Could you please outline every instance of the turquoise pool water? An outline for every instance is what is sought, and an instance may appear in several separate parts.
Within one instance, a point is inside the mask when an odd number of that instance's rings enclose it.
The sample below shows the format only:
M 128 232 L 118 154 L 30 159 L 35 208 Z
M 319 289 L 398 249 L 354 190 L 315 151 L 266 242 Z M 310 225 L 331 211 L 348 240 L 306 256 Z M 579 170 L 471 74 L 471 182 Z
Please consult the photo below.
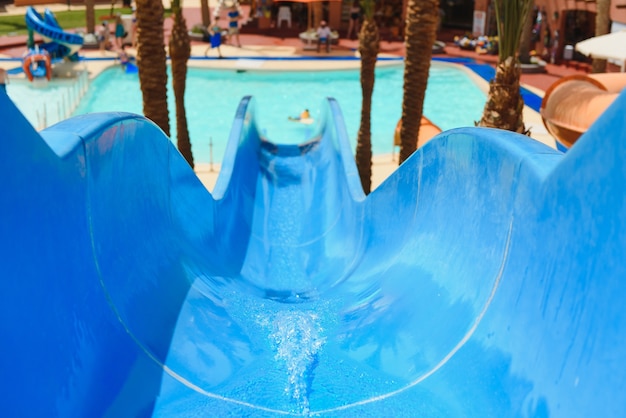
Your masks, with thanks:
M 42 84 L 32 83 L 24 79 L 12 79 L 7 86 L 7 92 L 9 96 L 30 123 L 39 130 L 63 120 L 72 115 L 88 86 L 88 76 L 86 71 L 80 73 L 76 79 L 58 79 Z
M 214 163 L 221 161 L 236 109 L 241 98 L 246 95 L 255 96 L 259 123 L 271 141 L 281 143 L 298 143 L 307 139 L 314 127 L 288 121 L 288 115 L 296 116 L 307 107 L 315 118 L 325 97 L 334 97 L 340 104 L 354 149 L 360 121 L 361 101 L 361 89 L 358 70 L 307 72 L 267 72 L 214 70 L 189 68 L 185 101 L 193 154 L 196 162 L 209 162 L 211 157 L 210 141 Z M 463 70 L 455 66 L 432 62 L 423 113 L 443 130 L 472 125 L 480 118 L 486 96 Z M 384 154 L 393 152 L 393 135 L 396 123 L 400 117 L 403 91 L 403 66 L 377 68 L 372 107 L 371 129 L 374 154 Z M 117 66 L 105 71 L 92 82 L 73 115 L 95 112 L 124 111 L 142 114 L 142 101 L 137 74 L 128 74 Z M 176 137 L 174 97 L 170 82 L 168 97 L 172 138 Z

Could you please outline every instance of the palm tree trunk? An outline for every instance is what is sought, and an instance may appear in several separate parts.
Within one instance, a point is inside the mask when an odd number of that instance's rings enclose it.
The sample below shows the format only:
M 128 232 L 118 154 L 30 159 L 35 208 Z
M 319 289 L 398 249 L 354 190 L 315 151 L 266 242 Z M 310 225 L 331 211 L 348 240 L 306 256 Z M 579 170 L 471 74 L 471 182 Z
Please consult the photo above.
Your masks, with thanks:
M 494 0 L 494 7 L 498 27 L 499 47 L 499 54 L 495 77 L 490 81 L 488 96 L 481 119 L 477 124 L 479 126 L 497 128 L 524 134 L 528 134 L 523 121 L 523 111 L 524 103 L 520 91 L 521 69 L 518 58 L 521 34 L 533 0 Z
M 86 25 L 86 29 L 87 33 L 91 34 L 95 33 L 95 9 L 94 0 L 85 0 Z
M 495 77 L 490 81 L 488 97 L 479 126 L 497 128 L 508 130 L 520 133 L 526 133 L 522 115 L 524 103 L 520 91 L 520 85 L 521 69 L 514 57 L 510 57 L 497 65 Z
M 520 41 L 519 54 L 519 58 L 520 62 L 526 64 L 530 64 L 530 53 L 531 49 L 534 49 L 534 45 L 532 45 L 532 39 L 533 17 L 533 13 L 528 12 L 523 27 Z M 533 10 L 534 4 L 534 0 L 530 0 L 530 4 L 529 6 L 530 10 Z
M 202 25 L 206 28 L 209 28 L 211 23 L 210 13 L 209 6 L 209 1 L 207 0 L 200 0 L 201 12 Z
M 169 51 L 171 60 L 172 78 L 176 109 L 176 125 L 177 145 L 178 149 L 189 164 L 193 169 L 194 163 L 186 116 L 184 100 L 186 85 L 187 63 L 190 56 L 190 41 L 185 20 L 182 14 L 182 9 L 180 6 L 180 0 L 174 0 L 172 3 L 172 10 L 174 14 L 174 23 L 169 43 Z
M 409 0 L 407 6 L 407 12 L 405 32 L 405 56 L 404 87 L 402 109 L 402 126 L 400 132 L 401 145 L 399 163 L 402 164 L 417 148 L 420 123 L 423 112 L 423 106 L 429 73 L 433 45 L 435 41 L 439 18 L 439 0 Z
M 596 5 L 596 21 L 595 36 L 600 36 L 609 33 L 610 15 L 610 0 L 597 0 Z M 606 72 L 607 60 L 605 59 L 594 58 L 592 62 L 592 73 L 599 73 Z
M 169 117 L 167 103 L 167 76 L 163 29 L 163 6 L 161 0 L 136 0 L 137 28 L 137 58 L 140 86 L 142 91 L 144 115 L 158 125 L 166 135 L 170 136 Z
M 362 186 L 365 193 L 369 194 L 371 190 L 372 158 L 371 133 L 371 117 L 372 97 L 375 79 L 375 69 L 379 47 L 379 31 L 373 17 L 366 17 L 359 33 L 359 51 L 361 58 L 361 65 L 360 78 L 362 90 L 362 100 L 361 117 L 357 140 L 356 157 L 356 162 Z

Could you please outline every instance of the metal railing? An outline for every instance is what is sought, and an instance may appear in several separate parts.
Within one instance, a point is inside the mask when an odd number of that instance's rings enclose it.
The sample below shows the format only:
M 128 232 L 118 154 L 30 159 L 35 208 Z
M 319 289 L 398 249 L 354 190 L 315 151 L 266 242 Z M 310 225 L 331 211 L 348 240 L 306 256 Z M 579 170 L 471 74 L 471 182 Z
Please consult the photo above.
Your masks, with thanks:
M 55 99 L 48 98 L 42 102 L 36 110 L 36 129 L 41 130 L 70 117 L 76 109 L 87 90 L 89 85 L 89 76 L 86 68 L 76 72 L 76 77 L 72 78 L 55 81 L 55 85 L 58 87 L 59 93 Z

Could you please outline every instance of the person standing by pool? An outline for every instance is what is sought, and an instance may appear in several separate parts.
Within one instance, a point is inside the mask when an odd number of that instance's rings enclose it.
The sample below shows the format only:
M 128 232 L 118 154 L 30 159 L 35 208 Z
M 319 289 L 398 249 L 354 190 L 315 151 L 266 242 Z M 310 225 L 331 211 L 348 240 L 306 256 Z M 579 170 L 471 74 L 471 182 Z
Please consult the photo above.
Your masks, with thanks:
M 222 30 L 218 23 L 219 17 L 220 16 L 216 16 L 213 24 L 209 30 L 209 40 L 210 44 L 208 48 L 207 48 L 205 52 L 205 56 L 208 56 L 209 49 L 217 48 L 219 58 L 223 58 L 220 47 L 222 40 Z
M 355 0 L 350 10 L 350 16 L 349 25 L 346 37 L 348 39 L 352 39 L 352 33 L 354 32 L 355 37 L 358 38 L 360 27 L 360 14 L 361 12 L 358 0 Z
M 100 27 L 97 34 L 97 39 L 99 43 L 99 48 L 102 53 L 108 48 L 110 33 L 108 23 L 109 22 L 105 20 Z
M 331 36 L 331 29 L 327 26 L 326 21 L 322 20 L 320 23 L 320 27 L 317 30 L 318 41 L 317 44 L 317 52 L 320 52 L 322 42 L 326 44 L 326 53 L 330 52 Z
M 121 49 L 123 42 L 123 40 L 127 34 L 126 34 L 120 13 L 116 13 L 115 35 L 115 39 L 116 45 L 118 49 Z
M 232 38 L 236 38 L 237 43 L 237 47 L 241 47 L 239 36 L 239 21 L 241 18 L 241 14 L 238 5 L 235 1 L 230 7 L 228 12 L 229 22 L 229 36 Z

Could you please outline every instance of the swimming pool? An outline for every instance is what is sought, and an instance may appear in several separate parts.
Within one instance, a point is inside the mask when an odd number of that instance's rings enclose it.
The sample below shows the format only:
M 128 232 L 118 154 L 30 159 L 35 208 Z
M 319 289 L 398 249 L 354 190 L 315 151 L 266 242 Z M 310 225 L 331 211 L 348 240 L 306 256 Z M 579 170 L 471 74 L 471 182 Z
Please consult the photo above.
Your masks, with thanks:
M 88 73 L 86 69 L 77 70 L 75 78 L 56 79 L 42 84 L 32 83 L 25 79 L 12 79 L 7 86 L 7 92 L 9 96 L 29 122 L 38 130 L 52 125 L 73 115 L 73 113 L 89 86 Z
M 358 70 L 323 71 L 319 72 L 275 72 L 216 70 L 189 68 L 185 101 L 190 135 L 195 161 L 201 163 L 211 161 L 211 141 L 213 162 L 221 161 L 237 106 L 242 96 L 253 95 L 256 99 L 259 123 L 269 140 L 280 143 L 298 143 L 306 140 L 314 127 L 288 121 L 288 116 L 296 116 L 307 107 L 315 118 L 326 96 L 334 97 L 340 104 L 354 149 L 360 121 L 361 101 L 361 89 Z M 486 97 L 484 93 L 464 70 L 454 65 L 432 62 L 423 113 L 443 130 L 465 126 L 473 126 L 475 121 L 480 119 Z M 393 135 L 396 123 L 400 117 L 403 92 L 403 65 L 377 68 L 372 105 L 371 131 L 374 154 L 384 154 L 393 152 Z M 118 67 L 113 67 L 100 74 L 90 85 L 73 115 L 109 111 L 125 111 L 142 114 L 142 101 L 137 74 L 128 74 Z M 172 137 L 176 137 L 174 95 L 169 82 L 168 96 Z

